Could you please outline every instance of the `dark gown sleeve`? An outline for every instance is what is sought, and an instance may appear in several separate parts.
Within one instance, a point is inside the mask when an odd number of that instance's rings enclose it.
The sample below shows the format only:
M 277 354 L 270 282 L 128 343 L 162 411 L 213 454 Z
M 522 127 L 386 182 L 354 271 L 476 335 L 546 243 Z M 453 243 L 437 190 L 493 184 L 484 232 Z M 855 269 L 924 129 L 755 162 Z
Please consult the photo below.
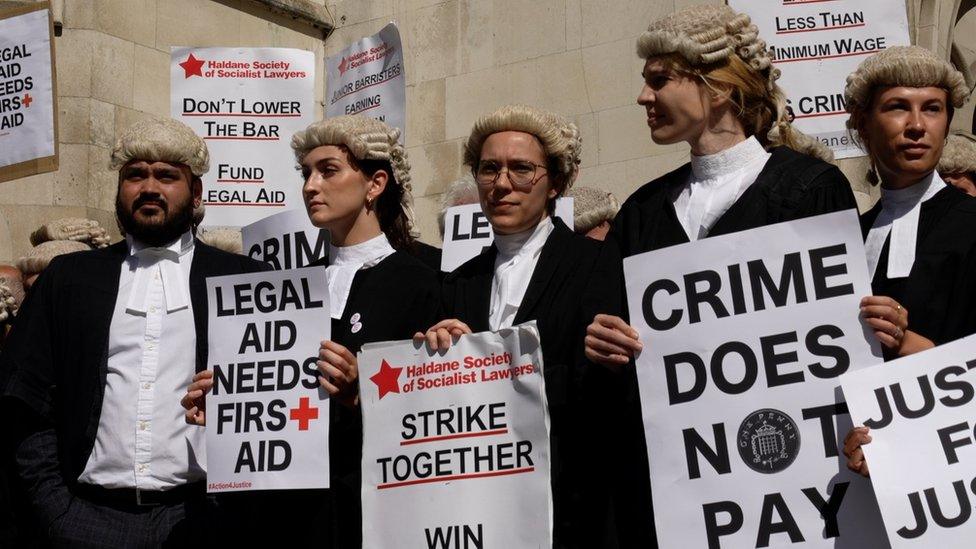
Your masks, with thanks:
M 937 346 L 969 335 L 976 334 L 976 246 L 972 246 L 964 256 L 959 266 L 959 270 L 952 284 L 950 301 L 952 305 L 946 312 L 943 333 L 933 339 Z M 959 231 L 972 231 L 973 227 L 960 227 Z M 943 283 L 932 281 L 937 284 Z
M 13 468 L 42 526 L 47 526 L 66 511 L 71 496 L 62 476 L 57 437 L 54 427 L 54 395 L 57 385 L 52 349 L 54 345 L 71 344 L 54 337 L 54 280 L 57 276 L 57 259 L 41 274 L 21 308 L 4 348 L 0 363 L 2 390 L 1 410 L 7 420 L 4 427 L 5 455 L 13 455 Z
M 797 207 L 792 218 L 798 219 L 823 214 L 858 208 L 850 183 L 846 177 L 836 166 L 831 166 L 812 179 L 807 191 Z

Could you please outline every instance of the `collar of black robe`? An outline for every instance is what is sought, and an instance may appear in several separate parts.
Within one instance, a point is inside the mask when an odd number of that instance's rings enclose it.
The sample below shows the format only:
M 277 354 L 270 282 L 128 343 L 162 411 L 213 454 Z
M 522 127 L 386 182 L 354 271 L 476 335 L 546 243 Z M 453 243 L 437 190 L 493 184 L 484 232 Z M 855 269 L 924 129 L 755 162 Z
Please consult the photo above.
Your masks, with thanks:
M 554 227 L 543 246 L 539 259 L 533 272 L 513 323 L 517 325 L 535 318 L 535 310 L 544 291 L 563 262 L 569 260 L 571 255 L 564 253 L 574 234 L 560 218 L 552 218 Z M 466 301 L 472 309 L 468 311 L 469 316 L 464 319 L 475 332 L 488 330 L 488 322 L 494 267 L 498 252 L 497 247 L 493 244 L 487 248 L 474 260 L 473 268 L 474 274 L 466 286 L 468 295 Z
M 214 260 L 216 254 L 214 249 L 195 239 L 193 260 L 191 264 L 189 289 L 196 333 L 196 372 L 206 368 L 207 348 L 207 328 L 208 302 L 206 292 L 206 277 L 221 274 L 218 270 L 220 262 Z M 94 251 L 93 256 L 103 260 L 93 263 L 91 270 L 86 276 L 92 285 L 102 289 L 111 295 L 118 296 L 120 276 L 122 265 L 128 255 L 128 245 L 124 240 L 106 248 Z M 102 327 L 104 331 L 103 338 L 106 343 L 106 356 L 102 359 L 107 359 L 108 332 L 114 312 L 115 303 L 110 300 L 102 300 L 92 304 L 92 326 Z M 107 374 L 107 361 L 103 360 L 102 374 L 103 384 Z

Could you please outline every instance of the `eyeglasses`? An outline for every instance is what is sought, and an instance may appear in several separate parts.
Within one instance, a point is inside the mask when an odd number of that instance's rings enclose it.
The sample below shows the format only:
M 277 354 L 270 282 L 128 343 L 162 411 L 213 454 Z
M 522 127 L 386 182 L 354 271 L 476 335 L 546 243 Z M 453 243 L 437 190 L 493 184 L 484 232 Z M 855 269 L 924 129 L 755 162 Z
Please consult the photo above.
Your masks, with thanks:
M 507 173 L 508 178 L 514 189 L 521 191 L 529 191 L 533 186 L 547 171 L 547 167 L 527 161 L 513 161 L 504 168 L 497 162 L 493 161 L 480 162 L 474 171 L 475 180 L 480 187 L 487 188 L 495 185 L 503 172 Z

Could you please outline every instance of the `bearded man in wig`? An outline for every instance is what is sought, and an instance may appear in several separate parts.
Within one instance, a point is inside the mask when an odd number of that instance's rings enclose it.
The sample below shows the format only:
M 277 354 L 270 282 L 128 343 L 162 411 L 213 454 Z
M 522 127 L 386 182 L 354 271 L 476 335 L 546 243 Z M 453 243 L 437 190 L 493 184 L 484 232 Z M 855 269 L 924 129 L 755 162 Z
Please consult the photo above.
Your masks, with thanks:
M 110 547 L 185 546 L 188 540 L 201 540 L 216 510 L 205 490 L 204 432 L 186 424 L 180 399 L 195 372 L 205 368 L 207 355 L 207 277 L 267 270 L 265 264 L 204 245 L 191 235 L 192 211 L 201 202 L 201 177 L 209 168 L 209 155 L 204 141 L 183 123 L 168 119 L 143 121 L 129 128 L 115 144 L 109 167 L 119 171 L 115 214 L 126 239 L 106 248 L 57 256 L 38 278 L 21 310 L 0 361 L 0 403 L 7 424 L 15 426 L 11 442 L 18 479 L 28 495 L 37 524 L 52 546 Z

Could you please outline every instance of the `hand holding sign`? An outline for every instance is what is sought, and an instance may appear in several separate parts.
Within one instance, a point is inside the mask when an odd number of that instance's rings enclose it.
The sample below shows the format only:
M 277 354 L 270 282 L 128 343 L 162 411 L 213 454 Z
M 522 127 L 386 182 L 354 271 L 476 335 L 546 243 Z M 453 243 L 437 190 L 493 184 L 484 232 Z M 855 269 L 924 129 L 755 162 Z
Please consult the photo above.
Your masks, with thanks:
M 643 349 L 643 345 L 639 340 L 639 333 L 621 318 L 614 315 L 598 314 L 587 328 L 585 340 L 585 356 L 592 361 L 615 370 L 626 363 Z
M 206 395 L 210 390 L 213 384 L 213 372 L 209 369 L 196 374 L 187 390 L 187 394 L 181 399 L 181 404 L 187 411 L 185 415 L 187 423 L 193 425 L 206 426 L 206 418 L 205 414 L 206 408 Z
M 333 341 L 326 340 L 321 343 L 317 365 L 321 374 L 319 381 L 322 387 L 336 400 L 347 407 L 354 407 L 358 405 L 358 362 L 355 356 L 344 346 Z
M 471 334 L 472 330 L 467 324 L 457 319 L 447 319 L 439 322 L 427 330 L 426 333 L 417 332 L 412 339 L 416 342 L 426 342 L 430 350 L 435 351 L 446 351 L 451 347 L 452 341 L 465 334 Z

